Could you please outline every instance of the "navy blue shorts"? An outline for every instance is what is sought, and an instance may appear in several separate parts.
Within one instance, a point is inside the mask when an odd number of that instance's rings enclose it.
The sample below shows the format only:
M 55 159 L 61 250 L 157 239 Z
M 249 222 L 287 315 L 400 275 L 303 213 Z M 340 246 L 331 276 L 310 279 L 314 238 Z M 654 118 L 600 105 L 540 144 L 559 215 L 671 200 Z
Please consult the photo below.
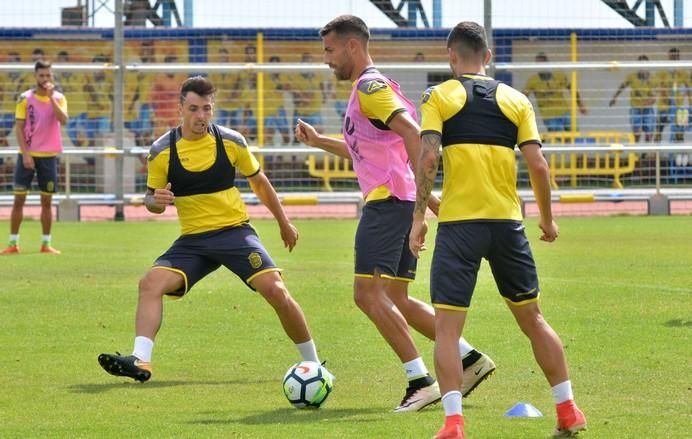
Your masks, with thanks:
M 486 258 L 490 265 L 496 284 L 501 295 L 512 304 L 519 305 L 537 300 L 539 293 L 539 287 L 536 269 L 529 243 L 526 237 L 523 224 L 518 222 L 479 222 L 441 223 L 438 228 L 431 270 L 431 300 L 434 307 L 453 309 L 465 309 L 469 307 L 476 283 L 478 272 L 482 258 Z
M 360 277 L 371 277 L 377 272 L 383 277 L 406 281 L 411 281 L 415 279 L 417 260 L 409 250 L 409 236 L 415 203 L 410 201 L 403 201 L 392 197 L 382 200 L 372 201 L 365 204 L 355 237 L 355 276 Z
M 33 157 L 35 166 L 34 169 L 28 169 L 24 167 L 21 153 L 19 154 L 16 161 L 14 179 L 14 193 L 21 193 L 28 192 L 31 188 L 31 184 L 36 173 L 38 184 L 41 192 L 52 194 L 56 192 L 57 188 L 57 156 L 47 157 Z
M 191 289 L 193 285 L 222 265 L 234 273 L 252 289 L 251 282 L 256 276 L 266 272 L 281 271 L 275 264 L 263 246 L 256 232 L 248 223 L 242 225 L 206 232 L 180 236 L 165 253 L 154 262 L 154 268 L 161 268 L 180 273 L 184 277 L 185 283 L 184 288 L 167 294 L 173 296 L 181 296 Z

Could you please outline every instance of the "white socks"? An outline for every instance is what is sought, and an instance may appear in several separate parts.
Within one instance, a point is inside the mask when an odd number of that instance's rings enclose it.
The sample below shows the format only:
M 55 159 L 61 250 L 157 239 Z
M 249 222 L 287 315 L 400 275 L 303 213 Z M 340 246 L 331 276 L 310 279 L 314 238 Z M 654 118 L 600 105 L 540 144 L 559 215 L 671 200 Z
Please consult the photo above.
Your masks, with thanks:
M 138 359 L 144 362 L 150 363 L 151 361 L 153 347 L 154 343 L 153 340 L 143 336 L 136 336 L 135 339 L 133 355 Z
M 316 347 L 312 339 L 304 343 L 296 344 L 296 346 L 300 353 L 304 361 L 313 361 L 319 363 L 319 359 L 316 351 Z
M 460 355 L 462 358 L 474 350 L 473 346 L 471 346 L 462 336 L 459 340 Z
M 406 374 L 409 381 L 419 378 L 423 377 L 429 374 L 428 370 L 425 365 L 423 361 L 419 356 L 413 360 L 403 363 Z
M 567 380 L 552 387 L 552 393 L 555 403 L 559 404 L 566 401 L 574 399 L 570 380 Z
M 446 393 L 442 396 L 441 400 L 444 408 L 445 416 L 462 415 L 462 396 L 460 391 L 451 391 Z

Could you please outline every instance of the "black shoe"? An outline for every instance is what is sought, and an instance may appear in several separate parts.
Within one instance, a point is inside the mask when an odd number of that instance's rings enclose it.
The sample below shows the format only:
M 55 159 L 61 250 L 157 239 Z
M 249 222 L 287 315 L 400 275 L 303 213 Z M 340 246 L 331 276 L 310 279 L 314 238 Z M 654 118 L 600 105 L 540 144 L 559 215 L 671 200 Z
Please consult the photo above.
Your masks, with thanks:
M 128 377 L 140 382 L 144 382 L 150 379 L 151 375 L 151 363 L 141 361 L 132 355 L 128 356 L 122 356 L 118 351 L 115 355 L 103 353 L 98 358 L 99 363 L 104 370 L 110 374 L 116 376 L 123 376 Z

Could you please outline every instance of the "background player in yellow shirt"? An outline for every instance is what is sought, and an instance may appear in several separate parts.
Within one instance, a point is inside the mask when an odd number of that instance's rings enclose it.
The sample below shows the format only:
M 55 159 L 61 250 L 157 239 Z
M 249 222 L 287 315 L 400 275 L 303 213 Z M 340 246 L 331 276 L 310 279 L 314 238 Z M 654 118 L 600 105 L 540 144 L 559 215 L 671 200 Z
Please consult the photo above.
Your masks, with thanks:
M 548 71 L 543 71 L 530 76 L 524 89 L 524 94 L 528 96 L 534 94 L 536 102 L 542 117 L 543 123 L 548 131 L 571 131 L 571 126 L 570 107 L 568 99 L 569 93 L 571 89 L 571 85 L 564 73 L 560 72 L 553 73 Z M 577 91 L 577 104 L 581 114 L 586 114 L 587 110 L 581 100 L 580 94 Z M 537 63 L 547 62 L 548 58 L 545 53 L 541 52 L 537 54 L 535 59 Z
M 136 315 L 136 334 L 133 354 L 129 356 L 102 354 L 97 358 L 101 367 L 110 374 L 129 377 L 142 382 L 151 378 L 151 359 L 154 341 L 162 321 L 162 298 L 166 295 L 182 297 L 200 280 L 223 265 L 238 276 L 251 290 L 256 291 L 273 307 L 288 337 L 293 341 L 304 360 L 320 361 L 301 308 L 289 293 L 276 266 L 251 225 L 239 191 L 235 184 L 236 172 L 243 174 L 260 201 L 269 209 L 277 221 L 284 246 L 291 251 L 297 243 L 298 231 L 289 221 L 273 187 L 248 149 L 245 139 L 236 131 L 212 124 L 215 86 L 207 79 L 197 75 L 184 81 L 180 90 L 179 108 L 182 115 L 182 125 L 172 129 L 154 142 L 150 150 L 145 206 L 153 213 L 161 213 L 175 200 L 181 226 L 181 235 L 144 276 L 139 283 L 139 297 Z
M 538 304 L 539 287 L 535 264 L 524 229 L 517 188 L 515 146 L 519 148 L 526 161 L 540 214 L 541 241 L 553 242 L 558 236 L 558 227 L 552 218 L 549 167 L 540 150 L 540 139 L 532 106 L 526 96 L 516 90 L 485 75 L 485 67 L 492 60 L 484 28 L 473 22 L 461 22 L 448 35 L 447 46 L 450 63 L 455 78 L 427 90 L 422 97 L 422 147 L 416 174 L 417 197 L 409 243 L 412 252 L 417 256 L 424 247 L 427 228 L 425 214 L 442 153 L 444 176 L 438 226 L 430 276 L 432 302 L 435 309 L 435 362 L 446 422 L 435 439 L 464 439 L 458 338 L 462 333 L 474 291 L 481 262 L 484 258 L 489 262 L 497 287 L 522 331 L 530 340 L 534 355 L 552 389 L 557 413 L 557 435 L 568 435 L 586 428 L 586 419 L 574 403 L 564 350 L 559 337 L 543 317 Z
M 661 142 L 662 133 L 666 126 L 670 125 L 670 141 L 680 143 L 684 142 L 684 133 L 689 124 L 689 110 L 692 105 L 692 87 L 691 74 L 688 69 L 676 69 L 668 71 L 664 70 L 657 73 L 656 78 L 658 87 L 656 131 L 654 141 Z M 672 47 L 667 54 L 670 61 L 680 61 L 680 50 Z M 687 97 L 687 105 L 684 104 Z
M 629 74 L 619 87 L 612 98 L 609 103 L 610 107 L 614 106 L 618 97 L 625 88 L 630 87 L 630 121 L 632 131 L 635 137 L 635 141 L 639 142 L 642 134 L 644 134 L 644 140 L 649 143 L 653 138 L 656 120 L 655 112 L 656 92 L 658 88 L 656 82 L 650 72 L 643 70 Z M 640 55 L 637 61 L 648 61 L 647 55 Z

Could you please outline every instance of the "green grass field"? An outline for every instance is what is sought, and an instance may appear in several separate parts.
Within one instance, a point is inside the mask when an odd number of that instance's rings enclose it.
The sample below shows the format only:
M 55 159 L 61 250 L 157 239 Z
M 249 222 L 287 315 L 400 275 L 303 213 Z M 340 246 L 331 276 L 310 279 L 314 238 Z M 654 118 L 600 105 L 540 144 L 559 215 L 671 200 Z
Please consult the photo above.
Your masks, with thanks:
M 291 342 L 285 337 L 271 308 L 227 271 L 217 271 L 197 285 L 184 301 L 166 303 L 163 327 L 155 343 L 153 380 L 142 385 L 105 374 L 96 363 L 100 352 L 132 352 L 137 280 L 178 234 L 177 222 L 113 223 L 57 223 L 54 229 L 54 244 L 64 252 L 58 257 L 38 254 L 40 231 L 38 222 L 27 221 L 22 228 L 23 255 L 0 258 L 0 370 L 4 382 L 0 394 L 0 438 L 38 437 L 296 438 L 430 438 L 438 429 L 444 416 L 439 404 L 416 414 L 394 414 L 390 411 L 404 394 L 405 378 L 397 359 L 351 299 L 354 220 L 332 221 L 296 221 L 302 236 L 293 254 L 282 249 L 274 222 L 253 222 L 271 253 L 285 272 L 286 284 L 305 309 L 321 355 L 338 380 L 327 404 L 319 410 L 302 411 L 291 408 L 281 392 L 281 379 L 287 367 L 300 358 Z M 692 217 L 612 217 L 561 219 L 561 238 L 554 244 L 539 243 L 535 221 L 526 223 L 542 281 L 542 310 L 565 344 L 576 398 L 588 417 L 589 429 L 584 438 L 688 438 L 692 424 Z M 483 266 L 465 334 L 471 343 L 492 356 L 498 365 L 497 373 L 464 402 L 468 438 L 548 438 L 555 423 L 550 389 L 533 360 L 527 340 L 521 335 L 495 288 L 488 268 Z M 546 416 L 532 419 L 504 417 L 503 413 L 519 400 L 537 406 Z M 411 293 L 427 301 L 430 251 L 423 258 Z M 432 343 L 415 335 L 423 357 L 432 369 Z M 8 222 L 0 222 L 0 232 L 6 233 Z

